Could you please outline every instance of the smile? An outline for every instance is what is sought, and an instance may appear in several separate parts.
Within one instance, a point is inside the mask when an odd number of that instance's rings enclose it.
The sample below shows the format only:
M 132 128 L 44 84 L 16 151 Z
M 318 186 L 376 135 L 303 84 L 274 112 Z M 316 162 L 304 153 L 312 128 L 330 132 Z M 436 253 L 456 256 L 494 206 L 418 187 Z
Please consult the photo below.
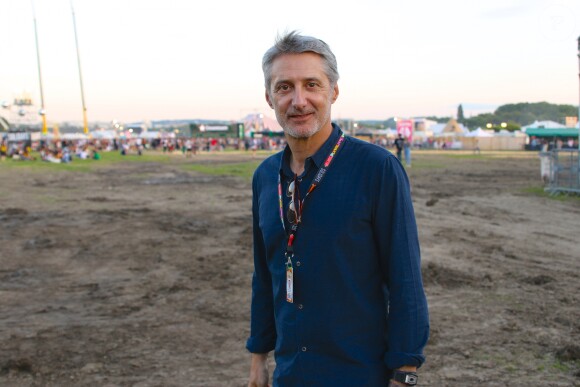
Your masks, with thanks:
M 290 115 L 289 118 L 295 120 L 303 120 L 309 118 L 314 113 L 305 113 L 307 114 L 294 115 Z

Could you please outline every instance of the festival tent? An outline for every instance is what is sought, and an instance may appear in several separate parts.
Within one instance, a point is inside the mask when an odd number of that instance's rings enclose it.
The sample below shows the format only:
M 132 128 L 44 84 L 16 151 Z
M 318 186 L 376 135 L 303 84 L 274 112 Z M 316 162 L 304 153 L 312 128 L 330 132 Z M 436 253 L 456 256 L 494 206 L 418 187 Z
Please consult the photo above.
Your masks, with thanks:
M 160 132 L 156 131 L 144 131 L 139 134 L 138 137 L 144 139 L 154 139 L 159 138 L 161 137 Z
M 547 137 L 574 138 L 578 138 L 579 133 L 578 129 L 574 128 L 568 128 L 564 127 L 562 128 L 558 128 L 554 129 L 550 128 L 530 128 L 526 129 L 525 133 L 529 136 L 542 137 Z
M 93 139 L 113 139 L 118 137 L 117 132 L 114 130 L 97 130 L 90 133 Z
M 283 129 L 277 121 L 263 114 L 248 114 L 243 120 L 246 133 L 244 134 L 248 137 L 251 136 L 251 133 L 283 133 Z
M 493 137 L 493 134 L 486 131 L 479 127 L 473 131 L 469 132 L 464 135 L 464 137 Z
M 452 134 L 450 133 L 457 134 L 464 134 L 466 130 L 463 126 L 456 121 L 456 119 L 451 118 L 448 122 L 442 131 L 442 134 Z
M 526 131 L 531 128 L 540 128 L 555 129 L 566 128 L 566 126 L 556 122 L 552 121 L 544 120 L 546 121 L 539 121 L 537 120 L 531 124 L 523 126 L 521 129 L 524 131 Z
M 374 131 L 374 134 L 381 136 L 394 137 L 397 135 L 396 131 L 397 130 L 388 128 L 386 129 L 378 129 Z
M 88 136 L 82 133 L 64 133 L 57 137 L 63 140 L 84 140 L 88 139 Z
M 441 123 L 437 123 L 437 124 L 430 125 L 427 129 L 427 131 L 429 131 L 433 133 L 435 135 L 440 134 L 443 130 L 445 128 L 446 124 Z
M 434 135 L 436 138 L 445 140 L 449 141 L 453 141 L 457 137 L 462 137 L 467 130 L 453 118 L 448 121 L 448 122 L 440 133 Z

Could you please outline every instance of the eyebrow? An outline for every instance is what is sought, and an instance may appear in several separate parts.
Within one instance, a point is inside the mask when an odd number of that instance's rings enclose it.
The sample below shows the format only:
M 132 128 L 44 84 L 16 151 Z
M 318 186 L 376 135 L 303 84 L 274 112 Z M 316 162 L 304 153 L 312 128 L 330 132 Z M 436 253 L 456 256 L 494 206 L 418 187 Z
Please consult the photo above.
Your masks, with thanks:
M 305 83 L 312 82 L 322 83 L 322 79 L 321 79 L 317 77 L 309 77 L 302 80 L 300 81 Z M 281 79 L 272 84 L 275 87 L 281 84 L 288 83 L 293 84 L 294 82 L 288 79 Z

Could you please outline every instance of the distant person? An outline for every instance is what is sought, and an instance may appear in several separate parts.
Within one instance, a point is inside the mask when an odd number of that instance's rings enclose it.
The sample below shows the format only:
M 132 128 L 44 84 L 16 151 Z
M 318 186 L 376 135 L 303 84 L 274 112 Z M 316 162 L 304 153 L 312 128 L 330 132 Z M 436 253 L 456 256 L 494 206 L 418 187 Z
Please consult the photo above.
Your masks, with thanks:
M 396 154 L 398 159 L 402 162 L 402 153 L 405 141 L 402 135 L 400 134 L 398 134 L 398 136 L 395 140 L 394 144 L 396 148 Z
M 252 353 L 248 387 L 269 386 L 268 353 L 274 351 L 276 366 L 273 375 L 273 386 L 383 387 L 416 385 L 417 369 L 424 361 L 423 350 L 428 338 L 429 327 L 427 305 L 421 279 L 419 243 L 408 179 L 399 161 L 388 151 L 370 143 L 347 136 L 338 126 L 331 123 L 331 106 L 339 96 L 337 62 L 328 45 L 321 40 L 291 32 L 278 39 L 263 57 L 266 101 L 275 113 L 287 141 L 285 149 L 265 159 L 253 175 L 253 219 L 254 271 L 252 283 L 251 331 L 246 348 Z
M 6 159 L 7 153 L 7 147 L 5 142 L 1 142 L 0 145 L 0 160 L 3 161 Z
M 192 149 L 193 145 L 192 140 L 188 138 L 185 142 L 186 154 L 186 158 L 188 158 L 192 157 L 193 153 Z
M 127 142 L 123 142 L 121 145 L 121 154 L 122 156 L 126 156 L 128 154 L 129 148 L 129 144 Z
M 411 148 L 412 144 L 410 140 L 409 142 L 409 138 L 404 141 L 403 147 L 404 149 L 405 163 L 407 167 L 411 167 Z
M 474 154 L 476 154 L 480 155 L 481 153 L 481 152 L 479 144 L 479 139 L 476 138 L 475 140 L 474 147 Z

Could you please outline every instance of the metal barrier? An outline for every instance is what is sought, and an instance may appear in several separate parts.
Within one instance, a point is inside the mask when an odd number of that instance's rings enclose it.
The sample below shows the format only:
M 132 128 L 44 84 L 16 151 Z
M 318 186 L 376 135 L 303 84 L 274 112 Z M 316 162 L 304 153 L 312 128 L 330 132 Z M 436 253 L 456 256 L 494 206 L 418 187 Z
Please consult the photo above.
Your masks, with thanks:
M 579 157 L 580 151 L 575 149 L 557 149 L 547 152 L 540 152 L 541 166 L 541 175 L 546 185 L 544 190 L 551 194 L 566 193 L 573 193 L 580 194 L 580 161 Z

